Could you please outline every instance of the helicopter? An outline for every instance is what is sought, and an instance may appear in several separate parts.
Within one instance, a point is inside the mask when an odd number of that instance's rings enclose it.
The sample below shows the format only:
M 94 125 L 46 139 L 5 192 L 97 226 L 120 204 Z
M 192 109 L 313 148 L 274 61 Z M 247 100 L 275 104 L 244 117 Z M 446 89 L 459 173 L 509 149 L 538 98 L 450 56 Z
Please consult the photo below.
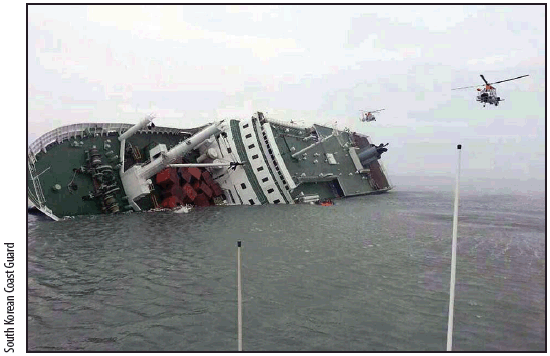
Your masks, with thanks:
M 481 77 L 485 83 L 484 89 L 476 88 L 479 93 L 476 98 L 476 101 L 483 103 L 484 108 L 488 102 L 491 106 L 492 105 L 498 106 L 499 102 L 504 100 L 497 96 L 496 89 L 492 86 L 495 84 L 504 82 L 514 80 L 528 76 L 529 75 L 524 75 L 514 78 L 498 81 L 493 83 L 489 83 L 481 73 Z M 472 86 L 456 88 L 450 90 L 456 90 L 470 88 L 479 87 L 479 85 L 475 85 L 477 86 Z
M 376 117 L 372 114 L 378 112 L 385 110 L 386 109 L 378 109 L 380 110 L 370 111 L 361 110 L 362 116 L 361 121 L 363 122 L 367 122 L 376 121 Z

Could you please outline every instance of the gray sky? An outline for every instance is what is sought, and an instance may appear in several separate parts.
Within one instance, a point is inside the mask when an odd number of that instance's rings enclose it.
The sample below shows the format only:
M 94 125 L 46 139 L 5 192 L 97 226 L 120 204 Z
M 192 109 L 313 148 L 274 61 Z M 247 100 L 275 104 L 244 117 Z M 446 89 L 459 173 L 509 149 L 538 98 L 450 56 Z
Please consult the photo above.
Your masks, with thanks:
M 220 119 L 249 117 L 256 111 L 262 111 L 276 119 L 324 123 L 337 121 L 338 125 L 369 135 L 378 143 L 391 143 L 382 159 L 391 176 L 454 176 L 456 168 L 456 143 L 463 143 L 462 180 L 476 182 L 482 179 L 490 186 L 515 187 L 519 185 L 543 191 L 545 134 L 544 91 L 545 23 L 543 6 L 459 6 L 441 5 L 374 6 L 29 6 L 29 142 L 57 126 L 80 122 L 135 122 L 146 114 L 155 113 L 158 126 L 189 127 Z M 499 96 L 505 99 L 499 107 L 483 106 L 475 101 L 476 88 L 453 92 L 451 88 L 483 83 L 478 74 L 483 74 L 490 82 L 528 74 L 527 78 L 496 85 Z M 374 123 L 361 123 L 359 110 L 385 108 Z

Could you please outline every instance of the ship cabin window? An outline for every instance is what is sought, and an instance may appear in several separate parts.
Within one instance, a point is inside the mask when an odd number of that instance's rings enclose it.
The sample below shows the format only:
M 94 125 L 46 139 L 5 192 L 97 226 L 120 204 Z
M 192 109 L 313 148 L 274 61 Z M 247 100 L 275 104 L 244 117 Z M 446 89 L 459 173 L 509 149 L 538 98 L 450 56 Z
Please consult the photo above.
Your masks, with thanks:
M 281 202 L 279 201 L 281 200 L 277 199 L 272 202 L 275 204 L 277 204 Z
M 272 155 L 272 150 L 270 149 L 268 149 L 269 154 Z
M 271 193 L 275 190 L 271 188 L 266 191 L 269 193 Z
M 252 156 L 252 159 L 257 159 L 259 156 L 256 154 Z
M 262 179 L 262 182 L 267 182 L 269 180 L 268 177 L 266 177 Z
M 247 139 L 252 137 L 252 135 L 251 134 L 247 134 L 245 137 L 246 139 L 247 137 Z
M 243 124 L 243 129 L 244 129 L 248 128 L 249 124 L 245 124 L 244 126 Z
M 286 185 L 285 188 L 287 190 L 289 190 L 290 189 L 288 185 Z
M 287 184 L 285 180 L 283 178 L 283 184 L 287 185 L 285 184 Z
M 259 172 L 264 170 L 264 169 L 263 165 L 262 167 L 260 167 L 256 170 Z
M 255 204 L 253 199 L 249 199 L 249 201 L 250 205 L 254 205 Z
M 255 147 L 255 146 L 256 145 L 252 144 L 247 147 L 250 149 L 251 149 Z
M 233 152 L 232 151 L 230 147 L 227 147 L 227 152 L 229 153 Z
M 246 187 L 245 183 L 241 183 L 241 185 L 242 189 L 246 189 Z

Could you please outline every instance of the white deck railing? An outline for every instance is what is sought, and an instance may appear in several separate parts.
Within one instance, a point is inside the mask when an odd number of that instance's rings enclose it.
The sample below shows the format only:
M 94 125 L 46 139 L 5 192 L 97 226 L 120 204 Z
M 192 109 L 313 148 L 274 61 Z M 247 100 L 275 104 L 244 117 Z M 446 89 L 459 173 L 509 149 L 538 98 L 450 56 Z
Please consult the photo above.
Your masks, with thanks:
M 278 125 L 279 126 L 287 127 L 297 129 L 304 129 L 304 130 L 312 127 L 312 125 L 308 126 L 303 125 L 299 124 L 293 122 L 276 120 L 276 119 L 267 118 L 267 122 Z
M 76 136 L 82 136 L 87 128 L 93 133 L 102 135 L 111 132 L 121 132 L 126 130 L 132 126 L 131 124 L 115 123 L 81 123 L 79 124 L 73 124 L 60 127 L 46 133 L 34 141 L 29 147 L 29 152 L 35 155 L 41 150 L 45 150 L 48 145 L 54 142 L 61 143 L 71 138 L 76 138 Z
M 29 146 L 29 153 L 33 154 L 28 156 L 33 160 L 36 154 L 42 150 L 45 151 L 47 146 L 52 143 L 55 142 L 61 143 L 71 138 L 75 138 L 84 134 L 87 129 L 93 134 L 106 135 L 113 132 L 121 134 L 134 125 L 130 124 L 122 123 L 81 123 L 79 124 L 75 124 L 63 126 L 48 132 L 37 139 Z M 141 133 L 146 132 L 156 134 L 161 134 L 165 133 L 177 135 L 184 133 L 185 134 L 189 134 L 188 130 L 175 128 L 163 127 L 155 127 L 150 130 L 143 129 L 137 132 Z

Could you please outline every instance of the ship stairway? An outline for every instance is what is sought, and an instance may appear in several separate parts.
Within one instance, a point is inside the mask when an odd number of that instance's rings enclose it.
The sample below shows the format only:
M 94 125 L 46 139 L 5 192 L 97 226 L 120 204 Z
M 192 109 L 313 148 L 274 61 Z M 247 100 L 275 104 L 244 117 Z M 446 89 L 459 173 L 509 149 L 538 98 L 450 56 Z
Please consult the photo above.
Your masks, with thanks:
M 40 181 L 39 183 L 38 175 L 35 175 L 36 171 L 36 168 L 34 164 L 36 160 L 33 153 L 29 151 L 28 156 L 28 168 L 29 172 L 33 185 L 35 193 L 34 197 L 38 201 L 34 202 L 37 207 L 43 207 L 45 204 L 45 200 L 41 186 Z

